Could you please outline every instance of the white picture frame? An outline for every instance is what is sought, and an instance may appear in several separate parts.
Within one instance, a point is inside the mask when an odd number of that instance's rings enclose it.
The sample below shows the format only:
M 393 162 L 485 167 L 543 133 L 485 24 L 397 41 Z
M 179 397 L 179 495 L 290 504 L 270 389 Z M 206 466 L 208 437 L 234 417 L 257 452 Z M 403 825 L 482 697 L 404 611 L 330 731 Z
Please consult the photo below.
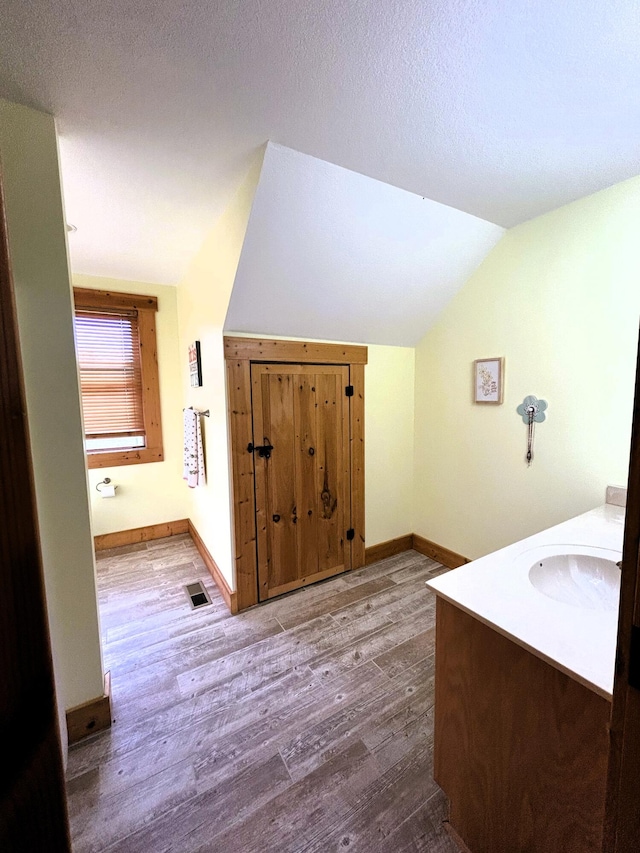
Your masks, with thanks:
M 478 359 L 474 361 L 473 377 L 474 381 L 474 402 L 478 404 L 494 404 L 499 405 L 503 403 L 504 372 L 504 357 Z

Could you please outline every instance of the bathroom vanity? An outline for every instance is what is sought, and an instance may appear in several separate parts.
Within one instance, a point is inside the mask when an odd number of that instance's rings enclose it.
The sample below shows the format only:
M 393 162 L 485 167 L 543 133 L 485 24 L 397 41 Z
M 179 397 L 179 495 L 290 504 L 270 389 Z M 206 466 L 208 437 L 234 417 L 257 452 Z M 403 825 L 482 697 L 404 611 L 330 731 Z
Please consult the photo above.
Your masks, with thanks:
M 450 824 L 472 853 L 592 853 L 601 849 L 609 739 L 608 735 L 617 631 L 618 570 L 615 564 L 621 557 L 625 510 L 617 506 L 605 505 L 432 580 L 427 585 L 437 594 L 434 777 L 450 799 Z

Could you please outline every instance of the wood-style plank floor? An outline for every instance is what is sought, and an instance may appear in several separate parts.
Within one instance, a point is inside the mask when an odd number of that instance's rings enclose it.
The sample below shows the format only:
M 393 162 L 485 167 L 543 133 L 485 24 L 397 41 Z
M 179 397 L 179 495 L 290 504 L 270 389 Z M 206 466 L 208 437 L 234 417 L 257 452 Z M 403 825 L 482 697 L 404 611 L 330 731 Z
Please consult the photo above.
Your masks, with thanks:
M 339 851 L 456 853 L 457 848 L 444 828 L 447 802 L 432 778 L 434 646 L 435 601 L 423 583 L 443 567 L 411 551 L 291 594 L 231 618 L 189 537 L 179 536 L 98 554 L 98 581 L 105 664 L 111 673 L 114 727 L 71 748 L 68 763 L 68 801 L 75 852 L 178 853 L 303 853 Z M 183 585 L 202 579 L 213 604 L 192 611 Z

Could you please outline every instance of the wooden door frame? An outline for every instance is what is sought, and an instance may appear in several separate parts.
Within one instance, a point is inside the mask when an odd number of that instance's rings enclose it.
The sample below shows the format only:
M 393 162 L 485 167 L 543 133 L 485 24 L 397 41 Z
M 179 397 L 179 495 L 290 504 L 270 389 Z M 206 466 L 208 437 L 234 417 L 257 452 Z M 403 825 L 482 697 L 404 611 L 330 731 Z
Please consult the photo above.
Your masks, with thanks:
M 18 329 L 0 174 L 0 339 L 2 346 L 0 361 L 0 506 L 2 517 L 0 536 L 0 606 L 3 612 L 0 621 L 0 703 L 3 719 L 0 734 L 4 743 L 14 742 L 13 755 L 3 756 L 3 794 L 0 800 L 0 848 L 5 851 L 38 850 L 65 853 L 71 849 L 66 803 L 62 754 L 45 599 L 44 583 Z
M 603 847 L 603 853 L 632 853 L 637 850 L 640 842 L 640 817 L 637 800 L 640 783 L 640 691 L 629 685 L 632 639 L 632 635 L 638 635 L 640 623 L 640 351 L 639 347 L 637 366 L 623 551 L 620 606 L 610 736 L 609 762 Z M 640 648 L 634 650 L 637 659 Z
M 238 609 L 243 610 L 258 603 L 258 573 L 256 543 L 256 516 L 253 454 L 246 451 L 252 440 L 251 362 L 266 363 L 335 364 L 348 366 L 350 370 L 350 383 L 354 389 L 350 410 L 351 514 L 351 522 L 355 532 L 351 545 L 352 570 L 365 565 L 364 438 L 364 370 L 368 357 L 367 346 L 236 337 L 224 336 L 224 352 L 226 368 L 230 458 L 231 468 L 231 496 L 234 562 Z

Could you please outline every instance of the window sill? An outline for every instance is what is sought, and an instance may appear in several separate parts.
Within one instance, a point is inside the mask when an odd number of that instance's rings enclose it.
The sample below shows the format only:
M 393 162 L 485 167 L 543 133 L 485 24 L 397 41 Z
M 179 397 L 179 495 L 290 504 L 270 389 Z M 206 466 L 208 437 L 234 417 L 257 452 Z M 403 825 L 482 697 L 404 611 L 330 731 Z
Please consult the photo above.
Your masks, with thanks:
M 103 453 L 91 453 L 87 454 L 87 467 L 90 469 L 97 468 L 114 467 L 126 465 L 150 463 L 164 461 L 163 447 L 157 447 L 155 448 L 145 448 L 116 451 L 111 451 Z

